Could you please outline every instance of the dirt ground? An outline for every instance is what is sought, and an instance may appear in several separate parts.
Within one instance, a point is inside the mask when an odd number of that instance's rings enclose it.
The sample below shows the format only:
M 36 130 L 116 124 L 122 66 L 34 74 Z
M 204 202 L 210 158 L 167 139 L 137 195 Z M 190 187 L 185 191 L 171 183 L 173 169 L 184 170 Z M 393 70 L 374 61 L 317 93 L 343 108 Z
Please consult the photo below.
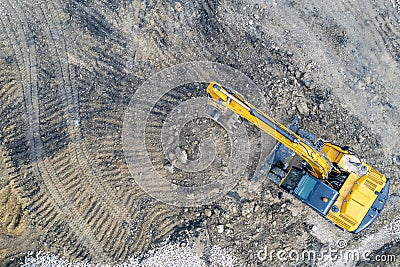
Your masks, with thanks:
M 322 1 L 257 1 L 245 0 L 223 1 L 162 1 L 108 0 L 44 1 L 0 0 L 0 259 L 1 265 L 18 266 L 27 257 L 42 251 L 73 262 L 108 263 L 123 263 L 132 257 L 148 264 L 167 264 L 150 260 L 157 254 L 171 255 L 169 260 L 186 251 L 188 260 L 197 255 L 203 266 L 374 266 L 379 263 L 356 258 L 336 259 L 326 258 L 297 260 L 263 257 L 265 251 L 315 251 L 319 253 L 332 247 L 362 253 L 370 251 L 372 256 L 397 255 L 396 261 L 384 262 L 385 266 L 400 266 L 400 216 L 399 212 L 400 128 L 400 2 L 395 0 L 336 2 Z M 238 70 L 252 80 L 260 89 L 253 94 L 262 97 L 264 111 L 286 125 L 295 113 L 302 118 L 302 127 L 327 140 L 352 147 L 364 160 L 385 174 L 391 181 L 390 199 L 380 217 L 365 231 L 356 235 L 343 232 L 287 194 L 278 199 L 279 189 L 267 179 L 255 192 L 248 191 L 249 181 L 262 157 L 260 132 L 244 121 L 250 143 L 250 156 L 244 173 L 230 193 L 211 203 L 195 207 L 173 207 L 149 196 L 135 181 L 137 173 L 131 173 L 124 156 L 122 136 L 124 115 L 135 92 L 151 76 L 168 67 L 192 61 L 217 62 Z M 161 128 L 169 112 L 180 103 L 197 99 L 205 95 L 202 81 L 173 88 L 153 105 L 145 129 L 147 154 L 158 172 L 175 184 L 193 186 L 218 180 L 229 159 L 231 147 L 225 131 L 210 119 L 194 119 L 182 127 L 179 149 L 172 156 L 162 153 Z M 176 167 L 172 158 L 184 161 L 197 159 L 201 154 L 200 143 L 211 137 L 218 145 L 217 158 L 206 171 L 188 173 Z M 162 246 L 174 246 L 175 253 L 166 253 Z M 194 247 L 197 253 L 188 253 Z

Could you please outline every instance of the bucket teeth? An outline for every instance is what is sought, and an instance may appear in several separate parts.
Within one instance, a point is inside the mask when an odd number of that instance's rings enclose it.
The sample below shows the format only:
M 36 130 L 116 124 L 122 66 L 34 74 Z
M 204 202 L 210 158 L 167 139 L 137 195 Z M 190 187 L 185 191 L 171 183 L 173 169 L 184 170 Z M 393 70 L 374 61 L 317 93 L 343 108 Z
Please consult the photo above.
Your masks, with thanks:
M 231 132 L 235 129 L 239 127 L 241 120 L 239 119 L 239 115 L 228 109 L 224 110 L 219 109 L 221 108 L 216 108 L 215 105 L 210 105 L 207 109 L 207 114 L 214 120 L 222 126 L 228 131 Z
M 213 107 L 215 106 L 209 105 L 207 109 L 207 113 L 213 120 L 217 121 L 221 115 L 222 113 L 220 109 Z

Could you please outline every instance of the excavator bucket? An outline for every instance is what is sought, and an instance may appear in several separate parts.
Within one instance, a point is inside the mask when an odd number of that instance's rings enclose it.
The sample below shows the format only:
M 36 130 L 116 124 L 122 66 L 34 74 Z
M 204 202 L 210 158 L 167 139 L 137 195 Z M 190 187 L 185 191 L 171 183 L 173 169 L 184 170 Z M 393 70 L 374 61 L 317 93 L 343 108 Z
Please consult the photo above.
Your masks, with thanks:
M 250 190 L 255 191 L 262 182 L 264 178 L 267 178 L 279 186 L 281 180 L 286 174 L 285 170 L 287 170 L 290 162 L 296 154 L 285 146 L 278 142 L 268 155 L 264 160 L 260 166 L 256 171 L 254 175 L 250 180 L 251 181 Z M 296 132 L 299 128 L 300 118 L 295 115 L 288 127 L 291 131 Z
M 239 115 L 230 110 L 225 107 L 224 109 L 212 104 L 208 106 L 207 110 L 207 114 L 214 120 L 221 125 L 229 132 L 231 132 L 238 127 L 241 122 Z M 210 102 L 212 101 L 211 99 Z

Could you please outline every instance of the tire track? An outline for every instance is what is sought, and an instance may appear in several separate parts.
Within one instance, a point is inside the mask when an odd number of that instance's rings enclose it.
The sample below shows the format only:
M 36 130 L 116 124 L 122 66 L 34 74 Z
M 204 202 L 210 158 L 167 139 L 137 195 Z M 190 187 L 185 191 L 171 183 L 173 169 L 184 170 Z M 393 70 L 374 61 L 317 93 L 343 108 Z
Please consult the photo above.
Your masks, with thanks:
M 100 226 L 100 229 L 111 229 L 111 231 L 110 236 L 107 236 L 107 240 L 111 240 L 114 232 L 115 232 L 118 226 L 118 224 L 115 224 L 114 228 L 113 226 L 114 220 L 105 220 L 110 222 L 110 225 L 107 226 L 106 222 L 104 220 Z M 90 162 L 91 158 L 88 154 L 87 149 L 86 151 L 85 147 L 82 147 L 83 152 L 88 160 L 89 160 Z M 126 255 L 127 251 L 128 250 L 124 250 L 124 246 L 121 246 L 122 250 L 121 248 L 122 252 L 121 253 Z M 104 233 L 100 239 L 101 241 L 106 235 L 106 233 Z M 118 258 L 123 257 L 122 259 L 126 256 L 121 256 L 121 254 L 120 254 L 116 257 Z M 113 118 L 111 121 L 111 123 L 115 121 Z M 80 163 L 82 164 L 86 167 L 85 163 Z M 97 219 L 97 220 L 101 220 L 101 217 Z M 123 236 L 119 238 L 126 238 Z M 107 249 L 107 242 L 105 245 Z M 95 164 L 91 163 L 92 166 L 95 166 L 93 165 Z M 106 227 L 101 227 L 104 225 Z M 99 232 L 101 233 L 102 231 L 100 230 Z M 67 56 L 66 59 L 68 60 Z M 103 140 L 102 144 L 104 142 Z M 119 236 L 121 236 L 120 233 Z M 115 247 L 115 242 L 114 245 Z
M 119 201 L 114 196 L 114 194 L 111 189 L 105 184 L 98 181 L 99 175 L 94 175 L 92 168 L 88 165 L 87 156 L 82 150 L 80 145 L 82 141 L 79 130 L 76 130 L 75 140 L 71 142 L 73 147 L 68 151 L 73 151 L 75 154 L 73 158 L 77 158 L 78 164 L 71 164 L 71 166 L 78 166 L 83 169 L 81 171 L 84 177 L 83 185 L 86 192 L 88 188 L 94 188 L 95 194 L 100 194 L 101 198 L 99 199 L 102 204 L 96 203 L 96 205 L 100 205 L 104 210 L 104 207 L 111 208 L 112 212 L 112 216 L 111 221 L 114 222 L 117 216 L 120 225 L 129 215 L 124 206 L 118 205 Z M 68 59 L 66 55 L 66 45 L 64 37 L 61 38 L 63 46 L 64 55 L 60 55 L 60 48 L 57 47 L 55 40 L 50 28 L 54 28 L 48 23 L 48 18 L 46 19 L 46 13 L 51 14 L 50 10 L 45 11 L 44 13 L 42 5 L 40 5 L 42 13 L 41 16 L 45 18 L 48 29 L 48 35 L 53 40 L 53 44 L 56 50 L 52 56 L 57 59 L 60 67 L 60 72 L 58 76 L 62 78 L 67 101 L 66 107 L 72 106 L 67 114 L 71 115 L 69 121 L 79 120 L 78 114 L 70 114 L 75 111 L 77 107 L 73 105 L 71 97 L 70 97 L 72 89 L 70 79 L 70 74 L 65 74 L 66 69 L 68 72 L 68 67 L 62 65 L 63 62 L 68 65 Z M 74 126 L 71 124 L 69 132 L 73 135 L 75 129 L 70 129 Z M 124 234 L 124 238 L 127 234 L 123 230 L 119 232 Z M 111 235 L 107 237 L 108 240 L 113 238 L 112 232 Z M 63 31 L 58 30 L 61 36 Z M 53 24 L 57 25 L 60 23 L 56 22 Z M 90 202 L 86 205 L 90 207 Z M 61 58 L 65 59 L 61 62 Z M 119 245 L 119 242 L 115 243 Z M 91 210 L 86 210 L 87 212 Z
M 69 129 L 70 134 L 75 140 L 71 143 L 74 147 L 70 150 L 75 154 L 74 158 L 78 159 L 78 164 L 82 169 L 81 171 L 84 175 L 84 183 L 89 187 L 94 187 L 96 192 L 104 196 L 106 196 L 104 205 L 110 208 L 119 219 L 129 217 L 130 215 L 123 205 L 119 205 L 119 200 L 114 196 L 115 194 L 111 188 L 106 184 L 101 183 L 98 179 L 92 179 L 95 177 L 100 177 L 100 175 L 93 170 L 90 158 L 83 152 L 81 147 L 83 142 L 79 129 L 70 124 Z M 53 44 L 56 49 L 56 54 L 55 56 L 58 60 L 61 72 L 60 75 L 62 78 L 64 86 L 65 96 L 66 107 L 72 107 L 66 110 L 70 121 L 76 120 L 80 119 L 77 110 L 77 106 L 72 96 L 75 94 L 71 84 L 71 74 L 69 73 L 67 51 L 65 39 L 62 35 L 62 30 L 57 29 L 60 33 L 62 45 L 61 52 L 54 41 L 56 39 L 53 35 L 50 29 L 59 25 L 59 22 L 55 22 L 50 28 L 50 25 L 45 18 L 47 26 L 49 29 L 49 35 L 53 41 Z M 48 9 L 46 10 L 50 12 L 42 12 L 42 16 L 46 18 L 46 13 L 51 14 L 52 12 Z M 54 17 L 59 19 L 57 14 L 53 13 Z M 56 10 L 54 3 L 52 7 Z
M 28 80 L 22 79 L 23 83 L 26 108 L 28 117 L 31 115 L 29 131 L 31 150 L 33 158 L 32 163 L 37 166 L 37 172 L 43 180 L 49 193 L 54 200 L 59 210 L 70 224 L 74 231 L 78 231 L 77 237 L 83 244 L 88 243 L 92 254 L 102 260 L 107 260 L 99 248 L 100 247 L 90 230 L 81 222 L 83 221 L 74 207 L 69 204 L 71 201 L 59 191 L 53 183 L 52 179 L 57 179 L 52 168 L 51 164 L 47 165 L 45 159 L 42 163 L 43 151 L 39 133 L 39 118 L 38 95 L 36 65 L 37 67 L 36 56 L 36 51 L 34 45 L 33 40 L 29 43 L 26 38 L 24 31 L 31 34 L 27 25 L 28 22 L 23 12 L 20 8 L 8 1 L 1 2 L 12 15 L 12 17 L 19 20 L 18 25 L 15 30 L 19 35 L 12 44 L 13 47 L 20 47 L 20 56 L 18 62 L 22 62 L 27 72 Z M 10 41 L 14 40 L 10 37 Z
M 8 164 L 14 165 L 10 170 L 10 178 L 15 184 L 17 188 L 23 189 L 21 193 L 24 199 L 28 199 L 34 196 L 38 190 L 38 185 L 34 180 L 32 168 L 23 164 L 29 164 L 30 153 L 29 155 L 29 145 L 25 136 L 20 130 L 25 128 L 24 122 L 26 118 L 25 118 L 20 115 L 24 112 L 18 112 L 23 106 L 23 92 L 22 84 L 25 80 L 22 76 L 21 64 L 17 61 L 15 65 L 18 69 L 19 81 L 19 94 L 13 96 L 9 93 L 9 98 L 1 102 L 10 104 L 2 106 L 2 113 L 6 111 L 8 114 L 2 114 L 2 123 L 4 123 L 5 128 L 1 129 L 6 133 L 3 141 L 7 146 L 7 150 L 11 151 L 12 155 Z M 0 22 L 3 27 L 3 31 L 8 38 L 3 44 L 8 43 L 11 48 L 12 52 L 16 59 L 18 59 L 20 50 L 17 50 L 17 46 L 11 41 L 15 40 L 11 36 L 16 34 L 9 31 L 9 27 L 4 26 L 6 17 L 9 17 L 9 12 L 4 12 L 4 4 L 0 2 L 0 8 L 3 18 Z M 19 246 L 15 244 L 10 246 L 15 246 L 15 252 L 19 251 Z M 12 260 L 13 255 L 8 255 L 8 259 Z M 16 92 L 9 89 L 9 92 Z M 13 105 L 10 101 L 16 102 Z M 11 20 L 10 23 L 6 25 L 11 25 Z M 13 77 L 14 75 L 9 76 Z
M 106 118 L 100 117 L 96 114 L 104 115 L 100 112 L 98 113 L 94 111 L 92 112 L 96 115 L 90 120 L 96 122 L 105 122 L 108 124 L 93 124 L 92 128 L 100 129 L 104 129 L 105 125 L 109 125 L 110 122 L 114 124 L 115 123 L 121 124 L 121 121 L 113 123 L 114 119 L 108 120 L 108 113 L 106 114 Z M 84 103 L 84 110 L 92 110 L 95 106 L 95 111 L 99 107 L 105 106 L 110 103 L 100 101 L 105 101 L 108 99 L 102 99 L 97 103 L 93 102 L 89 102 L 87 107 L 85 107 L 86 103 Z M 107 145 L 103 146 L 100 145 L 105 143 L 112 142 L 108 137 L 104 137 L 95 141 L 100 144 L 97 150 L 98 154 L 97 160 L 101 154 L 102 147 L 107 147 Z M 127 205 L 131 207 L 135 207 L 134 202 L 133 202 L 137 197 L 131 197 L 132 195 L 130 192 L 129 195 L 126 199 L 132 203 Z M 136 242 L 140 242 L 143 240 L 142 235 L 140 237 L 136 238 Z M 126 176 L 130 176 L 127 171 L 125 164 L 124 167 Z M 132 245 L 133 249 L 132 250 L 136 252 L 141 250 L 134 249 L 136 243 Z M 143 233 L 143 230 L 139 228 L 136 232 L 139 233 Z M 149 243 L 151 239 L 148 239 L 143 242 Z M 137 189 L 133 188 L 130 190 L 134 190 L 136 194 Z M 146 224 L 151 222 L 146 220 Z M 142 214 L 143 210 L 144 209 L 140 209 Z M 99 133 L 95 134 L 99 136 Z M 148 208 L 146 210 L 150 212 Z M 144 192 L 139 192 L 142 194 Z M 106 135 L 106 132 L 103 133 Z M 136 215 L 139 216 L 141 215 Z
M 124 238 L 120 231 L 117 231 L 119 225 L 114 223 L 114 218 L 111 222 L 109 213 L 101 212 L 96 202 L 94 206 L 86 207 L 82 204 L 82 209 L 93 209 L 94 213 L 92 215 L 97 216 L 94 220 L 91 218 L 85 218 L 85 221 L 90 219 L 94 227 L 97 227 L 95 231 L 97 237 L 106 240 L 104 244 L 109 251 L 115 245 L 109 240 L 123 240 Z M 48 193 L 44 194 L 39 194 L 35 193 L 36 196 L 32 202 L 30 208 L 31 210 L 35 210 L 39 216 L 47 216 L 39 223 L 45 228 L 52 227 L 53 224 L 59 224 L 58 219 L 61 217 L 53 211 L 59 212 L 60 207 L 55 208 L 51 206 L 54 201 L 47 198 Z M 64 244 L 71 244 L 65 246 L 65 250 L 70 254 L 75 253 L 74 257 L 90 260 L 91 258 L 95 258 L 99 257 L 95 253 L 88 254 L 78 245 L 76 245 L 77 240 L 69 231 L 64 231 L 59 234 L 58 238 L 66 240 L 61 243 Z M 61 174 L 68 175 L 72 170 L 67 166 L 59 169 L 59 167 L 64 165 L 63 159 L 61 154 L 57 154 L 45 160 L 44 165 L 49 169 L 43 169 L 41 165 L 39 166 L 42 177 L 48 173 L 53 177 Z M 118 246 L 113 254 L 114 254 L 116 258 L 124 259 L 129 251 L 135 246 L 131 243 L 125 244 L 125 241 L 122 246 Z M 134 188 L 134 192 L 129 192 L 129 194 L 122 194 L 128 202 L 126 203 L 135 203 L 139 194 L 140 198 L 145 195 L 143 191 Z M 39 113 L 41 117 L 38 120 L 42 122 L 46 121 L 50 122 L 57 118 L 60 115 L 52 114 L 45 118 Z M 127 168 L 124 164 L 122 169 L 125 177 L 130 176 Z M 57 185 L 61 184 L 61 182 L 68 182 L 60 175 L 57 180 Z M 71 198 L 68 199 L 71 201 L 60 208 L 68 208 L 73 203 Z M 135 204 L 129 207 L 132 211 L 139 210 Z M 77 203 L 85 203 L 84 199 L 80 198 L 73 201 L 80 201 Z M 45 101 L 46 105 L 50 107 L 52 106 L 52 102 Z M 145 211 L 141 211 L 140 217 L 145 217 Z M 157 227 L 157 222 L 153 222 L 152 227 Z M 33 105 L 28 103 L 28 106 L 31 110 Z M 150 240 L 146 238 L 145 243 L 148 244 Z M 38 112 L 48 112 L 42 109 Z M 71 177 L 72 180 L 77 180 L 76 177 Z M 92 238 L 87 235 L 83 238 Z M 40 100 L 37 105 L 40 107 Z M 108 232 L 111 230 L 111 237 Z M 75 98 L 77 103 L 77 93 Z M 50 192 L 52 188 L 47 188 Z M 77 188 L 72 188 L 69 190 L 74 190 Z M 141 232 L 139 229 L 136 234 Z M 81 212 L 82 214 L 86 214 L 86 212 Z M 114 121 L 114 118 L 110 121 L 110 122 Z M 72 213 L 76 213 L 73 209 Z M 50 51 L 50 54 L 55 53 Z M 112 223 L 107 223 L 108 220 Z M 19 47 L 16 44 L 15 47 Z M 55 196 L 50 196 L 51 198 Z

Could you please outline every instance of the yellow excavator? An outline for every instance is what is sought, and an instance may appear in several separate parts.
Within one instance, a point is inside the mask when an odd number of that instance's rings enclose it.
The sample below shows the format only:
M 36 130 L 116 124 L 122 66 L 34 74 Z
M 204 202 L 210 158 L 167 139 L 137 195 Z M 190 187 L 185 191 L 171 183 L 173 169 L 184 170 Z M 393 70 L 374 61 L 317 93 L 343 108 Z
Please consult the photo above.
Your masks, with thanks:
M 321 215 L 342 229 L 354 233 L 358 233 L 369 226 L 381 212 L 388 198 L 390 183 L 386 176 L 359 159 L 357 155 L 347 147 L 342 147 L 321 139 L 309 132 L 299 128 L 299 119 L 297 118 L 287 127 L 279 123 L 246 101 L 243 95 L 230 88 L 226 88 L 215 82 L 210 82 L 206 89 L 211 104 L 219 111 L 231 110 L 277 140 L 279 142 L 271 155 L 260 168 L 268 166 L 268 173 L 258 171 L 253 179 L 259 180 L 260 172 L 264 174 L 285 191 L 291 194 L 315 210 Z M 295 166 L 293 159 L 296 154 L 303 160 Z

